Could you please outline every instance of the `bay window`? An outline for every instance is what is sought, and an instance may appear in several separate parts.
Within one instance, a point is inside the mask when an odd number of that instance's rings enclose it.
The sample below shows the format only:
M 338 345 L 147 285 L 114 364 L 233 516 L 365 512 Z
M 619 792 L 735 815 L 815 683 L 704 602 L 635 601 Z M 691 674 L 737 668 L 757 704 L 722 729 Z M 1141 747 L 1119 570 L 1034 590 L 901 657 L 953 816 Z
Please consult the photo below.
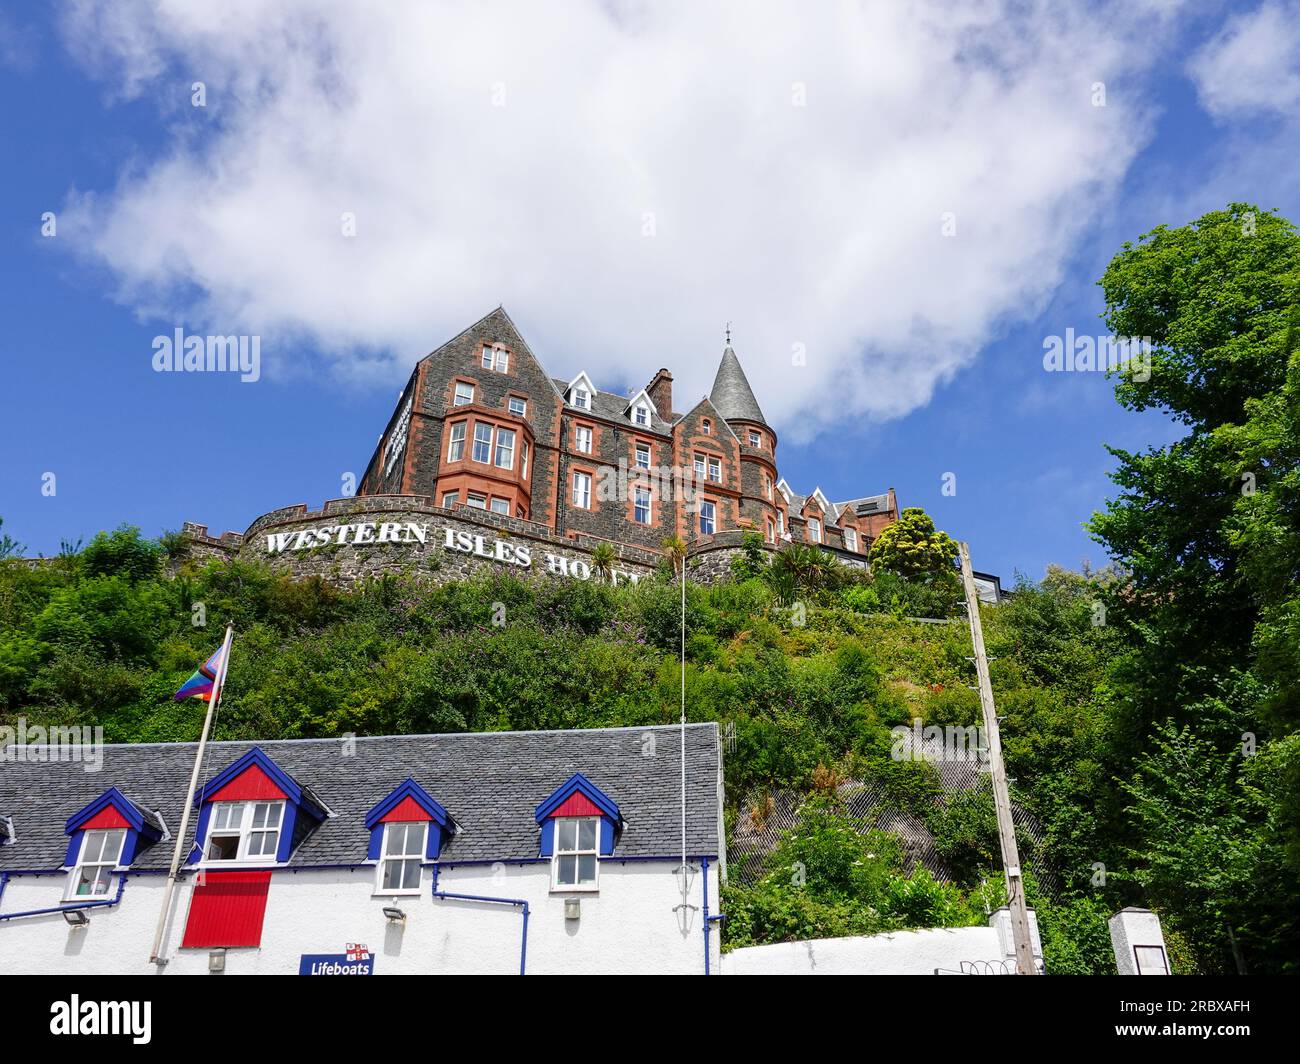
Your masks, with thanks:
M 466 421 L 452 424 L 450 431 L 447 460 L 452 463 L 462 460 L 464 456 L 466 433 Z
M 472 456 L 472 460 L 479 463 L 488 464 L 491 458 L 492 426 L 481 422 L 475 422 Z

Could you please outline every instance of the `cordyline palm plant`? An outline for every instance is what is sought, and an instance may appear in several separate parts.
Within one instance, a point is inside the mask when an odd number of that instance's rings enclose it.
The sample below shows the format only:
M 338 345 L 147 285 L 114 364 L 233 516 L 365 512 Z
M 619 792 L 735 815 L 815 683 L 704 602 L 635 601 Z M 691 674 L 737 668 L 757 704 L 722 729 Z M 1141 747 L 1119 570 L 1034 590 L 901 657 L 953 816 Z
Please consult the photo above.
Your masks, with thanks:
M 687 551 L 687 546 L 684 540 L 678 536 L 672 536 L 663 540 L 662 546 L 667 558 L 671 563 L 674 576 L 679 576 L 682 571 L 680 567 L 684 565 Z
M 837 559 L 817 547 L 807 544 L 793 543 L 779 553 L 771 567 L 773 578 L 783 583 L 792 582 L 801 589 L 811 591 L 835 585 L 841 574 L 841 566 Z
M 613 546 L 608 543 L 599 543 L 591 551 L 591 568 L 602 581 L 607 582 L 611 579 L 614 566 L 618 560 L 618 556 Z

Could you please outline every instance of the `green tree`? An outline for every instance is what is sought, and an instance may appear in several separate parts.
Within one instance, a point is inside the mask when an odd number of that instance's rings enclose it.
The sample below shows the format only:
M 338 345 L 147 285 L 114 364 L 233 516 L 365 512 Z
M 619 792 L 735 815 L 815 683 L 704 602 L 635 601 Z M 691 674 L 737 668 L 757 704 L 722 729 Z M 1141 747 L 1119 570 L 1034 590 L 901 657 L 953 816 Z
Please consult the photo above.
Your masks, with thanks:
M 958 553 L 956 542 L 944 532 L 936 530 L 933 520 L 922 508 L 913 507 L 904 509 L 899 519 L 884 530 L 871 546 L 868 559 L 873 567 L 907 577 L 916 577 L 951 573 Z

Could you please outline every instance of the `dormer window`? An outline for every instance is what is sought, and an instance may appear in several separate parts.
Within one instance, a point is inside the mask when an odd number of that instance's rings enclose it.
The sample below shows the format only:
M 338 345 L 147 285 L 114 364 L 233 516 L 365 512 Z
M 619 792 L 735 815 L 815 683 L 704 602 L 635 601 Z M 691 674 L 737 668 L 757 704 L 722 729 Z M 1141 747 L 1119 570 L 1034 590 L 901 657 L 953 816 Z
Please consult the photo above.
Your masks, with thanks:
M 428 826 L 427 822 L 385 823 L 379 882 L 379 893 L 387 894 L 408 893 L 419 893 L 421 889 L 421 866 L 424 859 Z
M 129 799 L 116 788 L 110 788 L 67 820 L 65 830 L 70 838 L 64 865 L 71 870 L 64 900 L 99 897 L 109 893 L 112 875 L 115 869 L 129 867 L 139 851 L 167 836 L 161 817 Z
M 817 543 L 821 542 L 822 529 L 820 520 L 809 516 L 807 524 L 809 538 L 811 542 Z
M 424 864 L 437 860 L 444 840 L 457 832 L 457 825 L 444 808 L 415 781 L 409 778 L 369 811 L 364 822 L 372 834 L 367 858 L 378 862 L 375 895 L 416 894 L 420 892 Z
M 590 410 L 590 392 L 585 388 L 581 387 L 577 387 L 573 390 L 572 397 L 573 405 L 579 409 Z
M 81 851 L 71 876 L 66 898 L 71 899 L 102 896 L 109 894 L 113 870 L 118 867 L 127 836 L 127 829 L 83 830 Z
M 857 538 L 855 529 L 845 527 L 843 531 L 844 541 L 846 549 L 857 552 Z
M 540 856 L 551 858 L 552 892 L 594 891 L 598 888 L 599 858 L 613 855 L 616 837 L 624 825 L 617 805 L 581 773 L 576 773 L 536 808 L 536 819 L 540 829 Z
M 648 407 L 643 404 L 638 404 L 633 410 L 634 422 L 640 426 L 650 426 L 650 411 Z
M 598 885 L 598 849 L 599 819 L 594 817 L 566 817 L 557 819 L 555 851 L 552 861 L 552 882 L 555 889 L 596 890 Z
M 209 835 L 205 859 L 209 862 L 242 861 L 274 861 L 277 854 L 285 803 L 281 801 L 259 802 L 213 802 Z

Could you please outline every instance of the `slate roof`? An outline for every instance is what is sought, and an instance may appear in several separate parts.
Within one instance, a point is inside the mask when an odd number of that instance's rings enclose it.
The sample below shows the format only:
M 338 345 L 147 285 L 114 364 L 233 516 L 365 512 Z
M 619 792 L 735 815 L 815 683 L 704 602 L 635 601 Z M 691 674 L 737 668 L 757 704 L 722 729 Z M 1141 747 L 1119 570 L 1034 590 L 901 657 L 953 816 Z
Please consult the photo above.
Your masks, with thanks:
M 663 726 L 562 731 L 474 733 L 355 738 L 355 754 L 344 756 L 344 742 L 338 739 L 211 743 L 201 779 L 210 779 L 256 745 L 302 786 L 310 788 L 333 813 L 309 834 L 290 858 L 290 866 L 359 863 L 366 860 L 369 835 L 363 823 L 367 812 L 410 776 L 445 807 L 463 830 L 442 849 L 442 862 L 536 859 L 539 843 L 534 808 L 576 772 L 582 773 L 619 805 L 625 825 L 612 856 L 645 857 L 681 854 L 679 726 Z M 114 785 L 142 808 L 160 813 L 171 833 L 178 831 L 196 744 L 106 744 L 101 772 L 85 772 L 83 762 L 0 761 L 0 817 L 12 816 L 16 843 L 0 846 L 0 869 L 44 870 L 62 868 L 68 842 L 65 820 Z M 691 856 L 719 854 L 719 761 L 717 724 L 687 725 L 687 846 Z M 137 856 L 133 869 L 166 869 L 174 842 L 150 844 Z
M 721 415 L 728 420 L 742 419 L 767 424 L 734 350 L 727 345 L 722 357 L 709 398 Z
M 584 413 L 588 413 L 611 421 L 620 422 L 639 429 L 646 427 L 634 425 L 628 410 L 632 397 L 604 391 L 596 390 L 592 394 L 590 411 L 584 411 L 566 402 L 567 409 Z M 671 424 L 655 413 L 652 408 L 650 431 L 665 434 L 671 434 Z M 569 382 L 559 378 L 551 378 L 552 382 L 563 396 L 567 393 Z
M 883 493 L 876 495 L 834 503 L 837 512 L 837 516 L 847 508 L 852 510 L 855 514 L 862 516 L 870 514 L 888 512 L 888 493 Z

